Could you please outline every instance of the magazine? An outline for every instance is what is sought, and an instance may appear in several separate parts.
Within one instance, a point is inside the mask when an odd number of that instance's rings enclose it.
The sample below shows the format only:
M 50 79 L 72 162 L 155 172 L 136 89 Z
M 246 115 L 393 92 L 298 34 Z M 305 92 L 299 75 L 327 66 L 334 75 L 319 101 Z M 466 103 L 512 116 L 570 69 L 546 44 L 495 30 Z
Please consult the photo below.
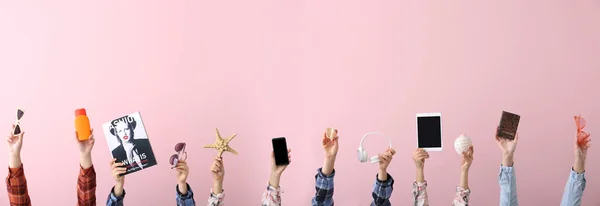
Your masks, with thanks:
M 103 124 L 102 126 L 112 157 L 116 159 L 116 162 L 122 162 L 127 169 L 125 175 L 151 167 L 157 164 L 157 162 L 154 154 L 139 111 L 131 114 L 123 116 Z

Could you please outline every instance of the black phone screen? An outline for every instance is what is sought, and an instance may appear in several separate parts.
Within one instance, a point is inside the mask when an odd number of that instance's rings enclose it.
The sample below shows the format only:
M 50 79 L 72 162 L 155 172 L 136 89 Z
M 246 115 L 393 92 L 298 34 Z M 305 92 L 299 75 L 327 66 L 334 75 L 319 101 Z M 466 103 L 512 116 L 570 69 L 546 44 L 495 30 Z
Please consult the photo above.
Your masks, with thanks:
M 289 164 L 288 153 L 287 145 L 285 137 L 280 137 L 278 138 L 274 138 L 273 137 L 272 142 L 276 165 L 287 165 Z

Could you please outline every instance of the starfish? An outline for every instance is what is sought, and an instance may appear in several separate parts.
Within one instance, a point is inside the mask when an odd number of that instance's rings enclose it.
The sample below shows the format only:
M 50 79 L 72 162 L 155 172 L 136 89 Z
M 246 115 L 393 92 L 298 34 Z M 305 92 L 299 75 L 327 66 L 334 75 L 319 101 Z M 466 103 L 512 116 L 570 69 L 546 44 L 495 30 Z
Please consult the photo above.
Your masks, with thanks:
M 230 152 L 236 155 L 239 153 L 233 149 L 228 145 L 229 143 L 237 134 L 234 134 L 226 140 L 222 138 L 217 128 L 215 128 L 216 134 L 216 139 L 215 143 L 207 145 L 204 145 L 204 148 L 213 148 L 217 150 L 218 151 L 218 155 L 220 158 L 225 151 Z

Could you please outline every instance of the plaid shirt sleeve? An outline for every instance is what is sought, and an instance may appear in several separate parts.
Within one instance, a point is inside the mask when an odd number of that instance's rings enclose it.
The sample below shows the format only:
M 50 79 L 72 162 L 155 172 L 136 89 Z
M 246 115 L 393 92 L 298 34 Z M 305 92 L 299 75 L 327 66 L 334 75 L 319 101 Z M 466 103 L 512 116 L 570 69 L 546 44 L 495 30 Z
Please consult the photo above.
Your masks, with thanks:
M 471 193 L 470 189 L 465 189 L 458 186 L 456 188 L 456 194 L 452 205 L 455 206 L 468 206 L 469 204 L 470 193 Z
M 394 180 L 391 175 L 387 174 L 389 178 L 385 181 L 380 181 L 376 174 L 376 179 L 375 184 L 374 184 L 372 193 L 373 201 L 370 206 L 390 206 L 391 204 L 389 200 L 393 191 L 393 188 Z
M 123 206 L 123 201 L 126 194 L 125 190 L 123 190 L 123 195 L 119 197 L 115 196 L 114 191 L 114 186 L 111 190 L 110 194 L 108 195 L 107 204 L 105 205 L 110 206 Z
M 328 176 L 324 175 L 322 172 L 322 168 L 319 168 L 318 171 L 317 175 L 315 176 L 316 182 L 316 187 L 315 185 L 316 192 L 314 197 L 312 200 L 312 205 L 315 206 L 333 206 L 333 197 L 332 199 L 334 192 L 334 182 L 335 170 L 333 170 L 332 174 Z
M 283 192 L 281 189 L 281 187 L 277 188 L 272 187 L 274 186 L 268 185 L 267 189 L 266 190 L 263 194 L 262 199 L 262 206 L 280 206 L 281 204 L 281 195 Z
M 186 183 L 186 185 L 188 189 L 187 194 L 183 195 L 179 190 L 178 186 L 176 184 L 176 200 L 177 206 L 195 206 L 195 200 L 194 202 L 193 192 L 189 184 Z
M 413 193 L 412 191 L 413 197 L 413 206 L 429 206 L 428 200 L 427 189 L 426 191 L 427 186 L 427 182 L 426 181 L 422 182 L 416 182 L 416 180 L 413 184 L 413 189 L 412 187 Z
M 78 178 L 77 188 L 78 206 L 96 206 L 96 174 L 93 165 L 85 170 L 80 165 L 80 172 Z
M 224 200 L 225 196 L 224 193 L 224 189 L 220 194 L 216 194 L 215 196 L 211 188 L 210 195 L 208 201 L 208 206 L 223 206 L 224 204 Z
M 23 164 L 18 168 L 9 168 L 9 173 L 6 179 L 6 183 L 8 196 L 9 201 L 11 206 L 31 206 L 30 198 L 28 192 L 26 179 L 24 173 Z

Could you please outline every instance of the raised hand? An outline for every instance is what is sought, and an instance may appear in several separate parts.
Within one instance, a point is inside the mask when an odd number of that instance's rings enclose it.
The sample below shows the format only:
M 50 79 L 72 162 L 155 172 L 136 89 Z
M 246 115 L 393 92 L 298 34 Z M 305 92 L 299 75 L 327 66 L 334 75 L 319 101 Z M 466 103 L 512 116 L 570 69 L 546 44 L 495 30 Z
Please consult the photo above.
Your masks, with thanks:
M 25 131 L 22 131 L 20 134 L 14 135 L 13 136 L 12 131 L 7 138 L 7 145 L 10 153 L 13 153 L 20 154 L 21 148 L 22 148 L 24 133 L 25 135 Z M 10 131 L 14 130 L 15 126 L 16 125 L 12 125 L 12 130 Z
M 122 196 L 124 192 L 123 188 L 124 186 L 124 176 L 121 175 L 125 173 L 126 173 L 127 168 L 122 166 L 125 165 L 121 162 L 116 162 L 116 159 L 112 159 L 110 162 L 111 172 L 113 178 L 116 182 L 116 183 L 114 187 L 114 195 L 118 197 Z
M 499 137 L 497 135 L 496 140 L 498 145 L 503 154 L 508 155 L 513 155 L 516 150 L 519 135 L 520 134 L 516 133 L 514 140 L 510 140 L 505 138 Z
M 221 157 L 217 155 L 215 158 L 213 163 L 210 168 L 211 172 L 213 176 L 213 186 L 212 191 L 214 195 L 218 195 L 218 194 L 222 193 L 222 186 L 225 173 L 225 170 L 222 157 Z
M 93 130 L 92 128 L 90 136 L 88 140 L 79 141 L 78 136 L 76 131 L 75 134 L 75 139 L 79 147 L 80 151 L 80 164 L 82 168 L 86 169 L 91 167 L 93 163 L 92 162 L 91 151 L 94 145 L 95 141 L 95 139 L 93 134 Z
M 416 181 L 419 182 L 423 182 L 425 181 L 424 176 L 424 164 L 425 160 L 429 158 L 429 154 L 423 149 L 422 148 L 418 148 L 413 154 L 413 159 L 415 163 L 416 169 Z
M 379 164 L 379 169 L 385 171 L 391 162 L 392 160 L 393 154 L 394 156 L 396 152 L 394 149 L 390 148 L 389 148 L 383 153 L 378 155 L 380 161 Z
M 187 182 L 187 178 L 189 173 L 189 168 L 185 160 L 178 160 L 178 161 L 174 168 L 176 169 L 177 185 L 178 189 L 181 194 L 186 195 L 188 192 Z
M 519 138 L 519 134 L 517 132 L 514 139 L 515 140 L 510 140 L 496 136 L 496 141 L 498 146 L 502 152 L 503 157 L 502 164 L 502 165 L 510 167 L 512 167 L 514 163 L 514 154 L 516 150 L 517 144 Z
M 277 174 L 280 175 L 284 172 L 288 165 L 276 165 L 274 154 L 272 151 L 271 156 L 271 171 L 273 174 Z M 289 162 L 291 165 L 291 149 L 288 149 L 288 156 Z
M 189 174 L 189 168 L 186 161 L 184 160 L 178 160 L 178 162 L 175 166 L 177 179 L 178 184 L 181 184 L 185 185 Z
M 575 163 L 573 167 L 573 168 L 576 172 L 580 174 L 584 172 L 585 170 L 585 163 L 587 156 L 587 151 L 591 145 L 591 141 L 590 134 L 585 133 L 581 133 L 577 135 L 576 134 L 574 146 L 575 158 Z
M 378 154 L 379 162 L 379 169 L 378 176 L 377 176 L 380 181 L 385 181 L 388 179 L 387 172 L 387 168 L 391 162 L 393 157 L 393 156 L 396 152 L 394 149 L 390 148 L 388 148 L 384 153 L 380 154 Z
M 9 154 L 9 168 L 18 168 L 22 166 L 21 158 L 20 154 L 23 142 L 23 138 L 25 133 L 25 131 L 20 131 L 22 132 L 16 135 L 11 134 L 15 127 L 15 125 L 12 125 L 12 129 L 11 132 L 7 138 L 7 139 L 6 143 L 8 148 Z
M 325 153 L 325 159 L 321 172 L 326 175 L 329 175 L 333 173 L 336 158 L 338 151 L 338 140 L 339 138 L 337 134 L 338 134 L 336 129 L 335 132 L 335 136 L 333 140 L 328 138 L 326 132 L 324 133 L 322 143 Z
M 413 159 L 418 170 L 419 169 L 423 169 L 425 160 L 429 158 L 429 154 L 424 149 L 420 148 L 418 148 L 413 154 Z
M 338 142 L 337 129 L 335 132 L 335 136 L 332 141 L 331 139 L 327 137 L 327 133 L 326 135 L 325 133 L 322 141 L 322 143 L 325 153 L 325 157 L 328 158 L 335 158 L 338 152 Z
M 214 161 L 210 168 L 212 174 L 215 181 L 220 181 L 222 182 L 224 178 L 225 170 L 222 157 L 216 156 L 218 157 L 215 157 Z
M 469 170 L 473 160 L 474 149 L 473 146 L 470 146 L 468 150 L 462 154 L 462 159 L 461 163 L 462 167 L 462 170 L 467 171 Z
M 91 151 L 94 145 L 95 141 L 93 133 L 93 129 L 91 129 L 91 134 L 88 140 L 79 141 L 77 132 L 75 132 L 75 138 L 79 146 L 80 152 L 80 153 L 84 154 L 88 154 L 92 152 Z

